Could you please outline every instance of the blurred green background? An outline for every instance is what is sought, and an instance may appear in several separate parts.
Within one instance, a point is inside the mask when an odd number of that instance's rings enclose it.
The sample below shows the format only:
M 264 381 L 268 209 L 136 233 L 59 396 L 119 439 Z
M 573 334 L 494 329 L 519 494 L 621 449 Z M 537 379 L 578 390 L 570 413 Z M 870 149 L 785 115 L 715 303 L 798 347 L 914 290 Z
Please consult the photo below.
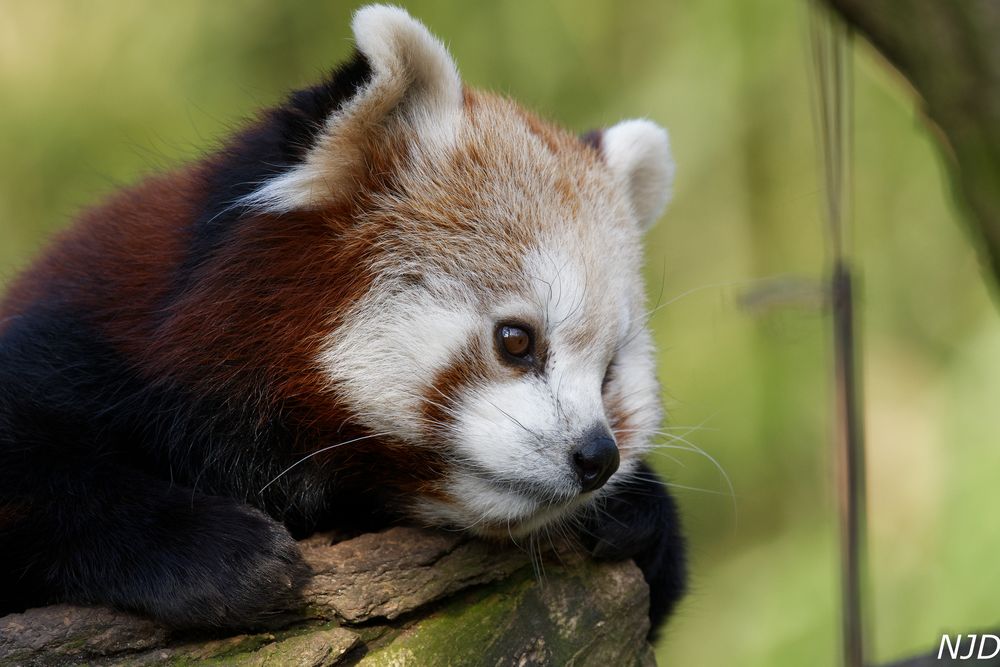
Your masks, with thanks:
M 747 296 L 774 284 L 792 293 L 823 275 L 825 255 L 811 109 L 806 6 L 785 0 L 517 2 L 406 2 L 407 7 L 447 41 L 468 83 L 504 92 L 573 129 L 585 130 L 631 116 L 648 116 L 671 128 L 678 169 L 675 202 L 647 240 L 650 302 L 662 305 L 653 318 L 672 431 L 711 453 L 725 469 L 737 490 L 734 504 L 718 471 L 703 457 L 667 448 L 655 464 L 679 486 L 694 567 L 691 593 L 669 626 L 657 655 L 671 665 L 833 665 L 837 657 L 837 566 L 829 449 L 829 341 L 827 319 L 808 298 L 783 298 L 767 309 L 741 307 Z M 881 661 L 937 645 L 941 633 L 997 627 L 1000 533 L 990 511 L 1000 505 L 1000 420 L 995 410 L 1000 383 L 1000 325 L 948 191 L 942 161 L 906 87 L 869 48 L 856 45 L 855 256 L 863 271 L 862 301 L 870 488 L 870 520 L 875 657 Z M 0 12 L 0 281 L 6 282 L 73 213 L 120 185 L 198 155 L 254 110 L 311 81 L 350 52 L 349 21 L 354 2 L 39 2 L 2 0 Z

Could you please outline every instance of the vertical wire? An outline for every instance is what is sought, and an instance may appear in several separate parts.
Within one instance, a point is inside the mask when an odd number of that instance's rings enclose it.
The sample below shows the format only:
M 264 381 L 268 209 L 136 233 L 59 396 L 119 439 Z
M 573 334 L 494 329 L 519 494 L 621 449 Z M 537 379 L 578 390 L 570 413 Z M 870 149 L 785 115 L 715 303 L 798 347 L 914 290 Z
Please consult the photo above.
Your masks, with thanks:
M 847 667 L 863 667 L 867 650 L 867 614 L 865 609 L 866 551 L 864 446 L 857 360 L 858 352 L 855 335 L 854 280 L 847 256 L 847 235 L 851 198 L 852 132 L 853 88 L 849 31 L 814 1 L 810 14 L 810 39 L 815 77 L 817 130 L 821 147 L 825 196 L 825 213 L 831 249 L 832 268 L 829 285 L 833 334 L 833 346 L 835 418 L 834 449 L 837 501 L 840 534 L 842 661 Z

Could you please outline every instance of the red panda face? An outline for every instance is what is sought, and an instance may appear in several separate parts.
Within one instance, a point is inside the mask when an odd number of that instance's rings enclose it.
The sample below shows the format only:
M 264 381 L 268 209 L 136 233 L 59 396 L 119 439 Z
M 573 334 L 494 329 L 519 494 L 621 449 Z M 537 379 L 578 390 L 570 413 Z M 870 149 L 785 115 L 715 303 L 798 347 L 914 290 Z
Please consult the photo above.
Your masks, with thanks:
M 310 211 L 327 219 L 337 244 L 362 248 L 356 269 L 364 288 L 348 303 L 329 307 L 327 332 L 315 348 L 330 399 L 362 429 L 412 452 L 427 452 L 443 463 L 408 503 L 416 519 L 485 533 L 524 534 L 590 503 L 630 474 L 662 418 L 652 345 L 645 323 L 641 235 L 666 204 L 672 171 L 665 131 L 647 121 L 627 121 L 585 140 L 544 123 L 508 100 L 463 88 L 451 57 L 423 26 L 397 8 L 373 7 L 359 11 L 353 24 L 359 51 L 371 69 L 371 77 L 329 120 L 301 163 L 255 190 L 243 203 L 270 212 Z

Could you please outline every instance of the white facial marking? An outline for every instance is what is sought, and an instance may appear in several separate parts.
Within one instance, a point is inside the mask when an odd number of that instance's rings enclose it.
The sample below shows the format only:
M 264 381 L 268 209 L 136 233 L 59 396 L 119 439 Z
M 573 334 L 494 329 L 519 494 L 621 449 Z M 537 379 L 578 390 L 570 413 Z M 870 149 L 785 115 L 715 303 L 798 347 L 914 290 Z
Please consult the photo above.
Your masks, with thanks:
M 568 459 L 569 438 L 555 431 L 554 426 L 559 423 L 559 415 L 546 383 L 542 380 L 529 377 L 472 389 L 465 394 L 456 411 L 459 416 L 455 424 L 456 439 L 454 445 L 462 459 L 487 472 L 492 478 L 502 481 L 556 489 L 568 494 L 574 491 L 575 485 Z
M 490 535 L 507 535 L 517 538 L 531 533 L 543 526 L 568 515 L 586 503 L 589 498 L 585 496 L 578 496 L 560 505 L 551 505 L 507 490 L 499 490 L 484 480 L 462 473 L 456 473 L 449 478 L 448 487 L 455 496 L 461 498 L 461 505 L 430 499 L 417 499 L 414 509 L 415 516 L 431 524 L 456 526 L 479 534 Z
M 420 286 L 401 291 L 377 283 L 328 338 L 321 352 L 320 362 L 337 391 L 359 417 L 360 422 L 377 432 L 389 432 L 405 439 L 418 440 L 422 431 L 420 409 L 424 389 L 436 371 L 446 366 L 453 356 L 483 325 L 483 317 L 477 313 L 464 286 L 450 281 L 429 279 Z

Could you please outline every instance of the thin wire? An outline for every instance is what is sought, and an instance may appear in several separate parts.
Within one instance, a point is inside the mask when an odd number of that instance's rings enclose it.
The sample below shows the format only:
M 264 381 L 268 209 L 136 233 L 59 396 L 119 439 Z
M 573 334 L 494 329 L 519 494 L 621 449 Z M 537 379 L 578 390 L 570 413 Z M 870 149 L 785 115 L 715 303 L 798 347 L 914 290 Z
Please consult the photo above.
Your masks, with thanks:
M 840 535 L 842 614 L 842 651 L 844 664 L 850 667 L 861 667 L 866 663 L 868 615 L 865 608 L 866 556 L 864 441 L 858 377 L 853 294 L 853 277 L 847 257 L 846 235 L 849 217 L 852 130 L 853 86 L 850 58 L 850 31 L 814 0 L 810 14 L 810 33 L 817 97 L 815 109 L 823 162 L 825 193 L 825 213 L 832 253 L 832 268 L 829 286 L 833 328 L 835 416 L 834 451 Z

